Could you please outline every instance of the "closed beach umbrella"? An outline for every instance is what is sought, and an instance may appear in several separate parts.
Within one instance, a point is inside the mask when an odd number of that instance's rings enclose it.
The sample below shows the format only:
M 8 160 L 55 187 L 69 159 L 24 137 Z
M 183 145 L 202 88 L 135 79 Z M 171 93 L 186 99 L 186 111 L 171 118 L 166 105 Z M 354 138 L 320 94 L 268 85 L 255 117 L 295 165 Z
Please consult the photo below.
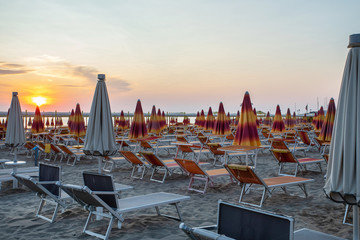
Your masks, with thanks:
M 294 128 L 297 123 L 297 119 L 296 114 L 297 113 L 293 112 L 293 120 L 292 118 L 293 122 L 293 123 Z
M 74 113 L 74 109 L 72 109 L 70 116 L 69 116 L 67 124 L 69 129 L 71 128 L 71 126 L 75 112 Z M 54 120 L 57 121 L 57 119 Z
M 306 113 L 305 113 L 302 119 L 302 123 L 305 124 L 307 123 L 307 117 Z
M 30 127 L 32 126 L 32 120 L 30 116 L 27 124 L 29 128 Z
M 160 134 L 161 129 L 160 128 L 160 122 L 158 121 L 156 109 L 155 105 L 153 105 L 151 114 L 150 119 L 148 125 L 148 133 L 153 133 L 157 135 Z
M 160 131 L 163 131 L 166 127 L 166 123 L 162 120 L 164 120 L 162 116 L 162 111 L 161 113 L 160 107 L 157 112 L 157 119 L 159 123 L 160 127 Z
M 322 105 L 319 111 L 318 110 L 318 115 L 315 129 L 317 130 L 321 130 L 324 120 L 325 116 L 324 115 L 324 111 Z
M 147 129 L 142 107 L 141 105 L 141 101 L 139 100 L 138 99 L 134 114 L 133 119 L 130 130 L 129 135 L 129 139 L 137 139 L 147 137 L 148 135 Z
M 105 81 L 105 74 L 99 74 L 97 83 L 94 95 L 92 102 L 86 134 L 85 139 L 83 152 L 87 155 L 98 156 L 98 160 L 99 174 L 101 171 L 101 156 L 107 156 L 115 154 L 117 151 L 111 113 L 111 111 L 107 89 Z
M 264 126 L 270 127 L 271 125 L 271 121 L 272 123 L 271 119 L 269 111 L 268 111 L 264 121 Z
M 237 114 L 235 120 L 235 121 L 234 125 L 237 126 L 239 122 L 240 116 L 240 112 L 238 109 Z
M 256 119 L 255 115 L 252 109 L 250 96 L 248 92 L 246 92 L 244 96 L 242 105 L 240 118 L 233 143 L 233 145 L 250 146 L 259 146 L 261 145 L 257 130 Z
M 9 108 L 7 114 L 6 119 L 4 125 L 4 129 L 6 132 L 8 120 L 10 110 Z
M 260 122 L 258 118 L 257 117 L 257 112 L 255 107 L 253 110 L 255 116 L 257 128 L 258 127 L 260 126 Z
M 278 105 L 277 104 L 276 111 L 274 118 L 274 121 L 272 127 L 271 132 L 283 132 L 285 131 L 285 127 L 281 114 L 280 106 Z
M 209 108 L 205 124 L 205 130 L 213 130 L 215 121 L 215 117 L 213 115 L 212 109 L 210 106 Z
M 316 130 L 318 117 L 318 113 L 315 113 L 313 118 L 312 123 L 311 123 L 315 130 Z
M 128 128 L 126 124 L 126 122 L 123 110 L 122 110 L 120 114 L 120 115 L 117 126 L 118 126 L 119 129 L 124 130 Z
M 193 123 L 197 126 L 199 126 L 199 122 L 200 114 L 198 110 L 197 115 L 195 119 L 195 123 Z
M 6 129 L 5 145 L 14 148 L 24 145 L 26 142 L 22 115 L 21 108 L 18 97 L 18 93 L 17 92 L 13 92 L 12 100 L 11 103 L 9 111 L 7 130 Z M 15 151 L 14 159 L 15 163 L 17 161 L 16 156 L 16 149 Z
M 205 117 L 204 110 L 201 110 L 201 113 L 199 119 L 199 127 L 204 128 L 205 126 L 205 121 L 206 121 Z
M 59 120 L 57 125 L 62 126 L 63 124 L 62 117 L 59 117 Z
M 46 122 L 46 126 L 49 127 L 50 126 L 49 117 L 47 117 Z
M 186 116 L 184 116 L 183 123 L 185 125 L 191 124 L 190 123 L 190 119 Z
M 285 117 L 285 123 L 284 123 L 286 128 L 291 128 L 295 127 L 293 125 L 293 121 L 290 110 L 288 107 L 287 112 L 287 113 Z
M 54 124 L 54 118 L 52 118 L 51 121 L 51 125 L 53 128 Z
M 44 123 L 43 123 L 40 111 L 39 106 L 37 106 L 35 112 L 35 113 L 32 124 L 31 132 L 33 133 L 37 133 L 44 132 Z
M 333 201 L 345 203 L 353 205 L 353 239 L 359 240 L 359 216 L 360 194 L 360 139 L 360 123 L 359 119 L 360 111 L 360 84 L 360 34 L 350 35 L 349 50 L 344 70 L 343 75 L 334 122 L 333 133 L 330 148 L 326 179 L 324 189 Z
M 85 123 L 84 120 L 80 107 L 79 103 L 77 103 L 71 126 L 70 131 L 70 133 L 78 137 L 82 137 L 86 135 Z
M 324 120 L 323 126 L 322 126 L 320 134 L 318 138 L 319 140 L 324 141 L 330 142 L 332 137 L 333 126 L 335 117 L 336 110 L 335 107 L 335 103 L 333 98 L 331 98 L 329 103 L 325 119 Z
M 229 122 L 226 115 L 222 101 L 221 103 L 220 101 L 218 113 L 214 126 L 213 134 L 216 135 L 227 135 L 231 134 L 229 123 Z
M 166 117 L 164 111 L 162 111 L 162 119 L 163 129 L 166 129 L 167 127 Z

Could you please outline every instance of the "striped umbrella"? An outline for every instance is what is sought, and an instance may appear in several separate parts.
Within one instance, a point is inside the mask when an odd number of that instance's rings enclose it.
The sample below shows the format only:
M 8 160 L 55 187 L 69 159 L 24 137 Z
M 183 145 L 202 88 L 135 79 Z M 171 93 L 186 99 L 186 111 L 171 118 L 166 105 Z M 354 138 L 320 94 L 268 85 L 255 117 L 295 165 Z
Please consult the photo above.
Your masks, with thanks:
M 264 126 L 266 126 L 270 127 L 271 125 L 271 121 L 272 123 L 271 119 L 269 111 L 268 111 L 264 121 Z
M 240 118 L 240 112 L 238 109 L 237 114 L 235 119 L 235 123 L 234 123 L 236 127 L 238 125 Z
M 33 133 L 37 133 L 44 132 L 44 123 L 43 123 L 40 111 L 39 106 L 37 106 L 35 112 L 35 114 L 32 124 L 31 132 Z
M 209 108 L 205 124 L 205 130 L 213 130 L 215 121 L 215 117 L 213 115 L 212 109 L 210 106 Z
M 198 126 L 199 126 L 199 122 L 200 114 L 198 110 L 197 115 L 195 119 L 195 125 Z
M 218 114 L 216 120 L 214 124 L 214 128 L 213 133 L 215 135 L 227 135 L 231 134 L 229 123 L 229 122 L 225 113 L 224 107 L 222 102 L 220 102 L 219 107 Z
M 46 122 L 45 126 L 46 125 L 48 128 L 50 126 L 49 117 L 47 117 Z
M 162 114 L 160 108 L 159 108 L 157 112 L 157 119 L 159 123 L 160 129 L 160 131 L 163 131 L 166 127 L 164 124 L 162 117 Z
M 324 112 L 322 105 L 320 109 L 318 112 L 318 116 L 315 129 L 317 130 L 321 130 L 322 126 L 324 122 L 324 117 L 325 119 Z
M 79 103 L 77 103 L 74 115 L 72 121 L 70 129 L 70 133 L 78 137 L 82 137 L 86 135 L 85 123 L 84 120 L 80 107 Z
M 204 110 L 201 110 L 201 113 L 199 119 L 199 127 L 204 128 L 205 126 L 205 121 L 206 121 L 205 117 Z
M 302 123 L 305 124 L 307 123 L 307 117 L 306 113 L 305 113 L 302 119 Z
M 297 126 L 297 119 L 295 111 L 294 110 L 292 120 L 293 122 L 294 128 L 296 124 Z
M 334 99 L 332 98 L 331 98 L 329 103 L 325 119 L 319 136 L 318 139 L 322 141 L 326 141 L 330 142 L 331 140 L 333 127 L 335 116 L 336 111 Z
M 233 145 L 250 146 L 259 146 L 261 145 L 257 130 L 256 120 L 254 112 L 252 110 L 251 102 L 249 93 L 247 91 L 244 96 L 239 123 L 237 129 L 233 143 Z
M 293 128 L 293 126 L 294 128 L 293 121 L 290 110 L 288 107 L 287 112 L 285 119 L 285 127 L 288 128 Z
M 271 132 L 283 132 L 285 131 L 285 127 L 281 114 L 280 106 L 278 105 L 277 104 L 276 111 L 273 124 L 272 127 Z
M 315 130 L 316 130 L 317 122 L 318 118 L 318 114 L 316 113 L 315 113 L 313 118 L 312 123 L 311 123 Z
M 190 123 L 190 119 L 186 116 L 184 116 L 183 123 L 185 125 L 191 124 Z
M 227 117 L 229 124 L 230 126 L 231 122 L 231 119 L 230 112 L 228 112 Z
M 117 125 L 119 129 L 124 130 L 126 130 L 127 129 L 126 122 L 123 110 L 122 110 L 120 114 L 119 120 L 118 121 L 118 125 Z
M 141 101 L 139 100 L 138 99 L 134 114 L 130 130 L 129 135 L 129 139 L 135 139 L 147 137 L 148 135 L 147 129 L 142 107 L 141 105 Z
M 60 126 L 64 125 L 63 124 L 62 117 L 59 117 L 59 120 L 57 125 Z
M 157 114 L 155 105 L 153 105 L 151 114 L 150 119 L 148 125 L 148 133 L 153 133 L 157 135 L 160 134 L 161 130 L 160 122 L 159 121 L 157 117 Z
M 70 116 L 69 116 L 67 124 L 69 129 L 71 128 L 71 126 L 73 119 L 74 113 L 75 115 L 74 109 L 72 109 Z M 56 119 L 55 120 L 56 122 Z
M 54 118 L 51 119 L 51 124 L 50 124 L 53 128 L 54 124 Z
M 166 117 L 164 111 L 162 111 L 162 119 L 163 129 L 167 129 L 168 125 L 167 127 Z
M 29 128 L 30 127 L 32 126 L 32 120 L 30 116 L 27 124 Z
M 253 110 L 253 111 L 255 115 L 256 123 L 257 127 L 261 126 L 260 125 L 260 122 L 258 118 L 257 117 L 257 112 L 255 107 Z

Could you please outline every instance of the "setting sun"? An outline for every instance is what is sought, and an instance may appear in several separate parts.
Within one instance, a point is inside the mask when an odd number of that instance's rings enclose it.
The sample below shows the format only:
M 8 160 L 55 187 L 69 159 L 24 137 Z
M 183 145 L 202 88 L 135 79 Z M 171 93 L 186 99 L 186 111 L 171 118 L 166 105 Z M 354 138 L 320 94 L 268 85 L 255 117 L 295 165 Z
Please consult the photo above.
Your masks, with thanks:
M 46 98 L 42 97 L 38 96 L 40 97 L 33 97 L 32 100 L 33 102 L 39 106 L 40 106 L 46 103 Z

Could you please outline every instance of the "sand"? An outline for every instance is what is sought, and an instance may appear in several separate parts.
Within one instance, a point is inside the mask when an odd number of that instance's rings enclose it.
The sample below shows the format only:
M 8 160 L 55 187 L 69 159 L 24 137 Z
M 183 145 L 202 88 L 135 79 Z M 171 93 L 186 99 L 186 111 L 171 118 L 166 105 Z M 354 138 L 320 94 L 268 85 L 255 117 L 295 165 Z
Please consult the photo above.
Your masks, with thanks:
M 55 223 L 51 224 L 41 219 L 35 217 L 35 212 L 39 203 L 39 198 L 32 192 L 24 188 L 12 189 L 12 182 L 4 182 L 0 194 L 0 239 L 95 239 L 82 233 L 88 212 L 75 203 L 69 206 L 63 213 L 59 213 Z M 322 189 L 324 185 L 324 175 L 326 171 L 326 164 L 322 163 L 323 172 L 321 174 L 317 166 L 310 166 L 307 172 L 301 172 L 298 176 L 315 179 L 308 186 L 309 198 L 304 198 L 303 192 L 297 187 L 287 188 L 292 195 L 287 195 L 279 189 L 269 198 L 265 202 L 262 209 L 291 216 L 295 219 L 295 230 L 307 228 L 350 239 L 352 235 L 352 227 L 341 223 L 346 208 L 341 204 L 335 203 L 326 198 Z M 207 194 L 202 194 L 194 192 L 186 192 L 189 179 L 186 175 L 174 174 L 167 178 L 163 184 L 150 181 L 150 172 L 142 180 L 130 179 L 131 167 L 125 160 L 112 173 L 115 182 L 134 186 L 133 190 L 123 192 L 121 197 L 126 197 L 161 191 L 191 196 L 191 200 L 180 203 L 180 209 L 185 223 L 194 226 L 211 225 L 216 223 L 217 203 L 219 199 L 234 203 L 238 202 L 240 190 L 238 185 L 230 182 L 229 177 L 217 178 L 215 186 L 209 188 Z M 122 229 L 118 229 L 114 226 L 109 239 L 125 239 L 129 240 L 142 239 L 187 239 L 186 235 L 178 228 L 180 222 L 157 216 L 154 208 L 126 214 Z M 86 170 L 97 170 L 97 159 L 83 159 L 75 166 L 68 166 L 62 163 L 63 183 L 82 184 L 81 171 Z M 259 154 L 257 170 L 258 174 L 263 177 L 277 176 L 278 164 L 268 151 Z M 95 227 L 96 231 L 106 232 L 107 223 L 103 220 L 92 222 L 91 226 Z M 253 191 L 245 197 L 249 201 L 257 202 L 261 195 L 261 191 Z M 12 159 L 12 157 L 7 149 L 0 149 L 0 158 Z M 27 166 L 34 166 L 34 161 L 19 154 L 18 159 L 27 161 Z M 315 151 L 310 151 L 307 156 L 320 157 L 319 153 Z M 164 208 L 164 213 L 175 213 L 172 207 Z M 201 160 L 213 162 L 205 156 Z M 166 155 L 160 155 L 165 159 L 171 157 Z M 211 165 L 205 168 L 214 168 Z

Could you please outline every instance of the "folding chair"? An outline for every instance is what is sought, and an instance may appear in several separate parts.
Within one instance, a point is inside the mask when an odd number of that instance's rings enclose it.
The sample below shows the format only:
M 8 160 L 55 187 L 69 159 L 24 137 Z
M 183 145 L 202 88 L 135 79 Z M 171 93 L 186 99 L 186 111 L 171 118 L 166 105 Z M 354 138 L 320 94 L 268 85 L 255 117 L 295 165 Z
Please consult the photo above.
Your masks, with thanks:
M 298 167 L 306 171 L 306 165 L 311 164 L 317 164 L 320 170 L 320 172 L 322 172 L 321 163 L 326 161 L 324 159 L 320 158 L 296 158 L 290 150 L 286 149 L 271 149 L 272 154 L 274 157 L 279 163 L 279 170 L 277 174 L 285 176 L 289 174 L 287 174 L 281 173 L 281 172 L 283 168 L 284 164 L 289 163 L 295 164 L 296 165 L 295 170 L 295 174 L 289 176 L 296 176 L 298 171 Z
M 269 198 L 273 192 L 274 188 L 280 187 L 286 194 L 287 192 L 286 187 L 291 186 L 298 185 L 304 193 L 306 198 L 308 196 L 305 184 L 314 181 L 313 179 L 304 178 L 291 176 L 283 176 L 268 178 L 263 179 L 257 175 L 253 168 L 249 166 L 233 164 L 228 164 L 230 165 L 224 164 L 225 167 L 229 172 L 232 177 L 238 181 L 241 186 L 241 195 L 240 193 L 239 203 L 247 204 L 261 208 L 263 203 L 265 200 L 265 194 L 268 193 Z M 243 198 L 246 193 L 250 188 L 254 184 L 260 185 L 263 189 L 262 197 L 259 205 L 257 205 L 252 203 L 244 202 Z
M 62 193 L 58 186 L 54 183 L 61 181 L 61 167 L 57 166 L 40 163 L 39 166 L 39 181 L 29 175 L 19 174 L 12 174 L 12 176 L 18 180 L 22 184 L 27 187 L 35 193 L 41 200 L 38 209 L 35 216 L 52 223 L 55 221 L 58 211 L 59 207 L 66 209 L 67 205 L 66 201 L 70 199 L 68 195 L 64 193 Z M 51 218 L 41 215 L 43 208 L 46 203 L 55 204 L 55 208 L 53 214 Z
M 133 152 L 129 151 L 119 151 L 120 153 L 132 166 L 131 178 L 139 179 L 143 179 L 146 169 L 150 168 L 150 165 L 146 162 L 144 161 L 140 158 L 136 156 Z M 140 177 L 135 176 L 135 172 L 140 169 L 142 169 L 142 173 Z
M 229 176 L 229 174 L 226 169 L 222 168 L 221 169 L 203 170 L 195 161 L 186 159 L 182 159 L 174 158 L 175 162 L 186 172 L 191 176 L 190 181 L 188 186 L 188 190 L 197 191 L 195 192 L 203 193 L 203 195 L 206 191 L 209 183 L 213 186 L 213 178 L 225 176 Z M 198 180 L 205 181 L 205 185 L 203 190 L 196 189 L 192 187 L 195 180 Z M 231 176 L 230 179 L 232 181 Z
M 297 133 L 301 141 L 300 145 L 301 144 L 304 144 L 306 146 L 307 146 L 306 152 L 307 150 L 308 152 L 311 148 L 315 147 L 315 148 L 317 147 L 315 142 L 314 141 L 314 140 L 309 137 L 308 131 L 303 130 L 299 130 L 298 132 L 297 130 Z
M 114 221 L 118 219 L 118 227 L 121 228 L 122 223 L 124 220 L 124 213 L 155 207 L 156 211 L 159 216 L 162 216 L 176 220 L 182 220 L 178 204 L 182 201 L 191 199 L 189 197 L 176 194 L 161 192 L 154 193 L 126 198 L 119 199 L 117 194 L 114 190 L 114 184 L 109 182 L 108 178 L 97 186 L 94 191 L 87 186 L 81 186 L 66 184 L 63 185 L 59 183 L 60 188 L 62 189 L 77 202 L 88 210 L 89 214 L 83 230 L 83 233 L 106 240 L 109 238 Z M 105 234 L 96 233 L 88 229 L 92 216 L 100 216 L 109 219 L 109 223 Z M 159 207 L 165 205 L 174 205 L 177 212 L 177 217 L 161 214 Z M 94 183 L 98 182 L 89 176 L 88 181 Z M 103 208 L 105 212 L 96 210 L 97 206 Z M 112 180 L 111 176 L 108 177 Z
M 290 151 L 293 153 L 296 151 L 303 151 L 305 156 L 306 156 L 306 151 L 307 147 L 297 146 L 297 145 L 296 141 L 294 144 L 293 140 L 289 140 L 289 139 L 284 138 L 282 139 L 272 139 L 271 142 L 271 149 L 285 149 Z M 291 147 L 290 142 L 293 142 L 293 144 Z M 289 147 L 288 145 L 289 143 Z
M 57 146 L 63 153 L 65 157 L 66 155 L 67 161 L 67 165 L 71 165 L 70 162 L 71 158 L 74 158 L 72 166 L 74 166 L 76 163 L 76 161 L 80 161 L 80 157 L 85 155 L 84 153 L 79 151 L 80 152 L 74 152 L 69 148 L 65 145 L 61 144 L 58 144 Z

